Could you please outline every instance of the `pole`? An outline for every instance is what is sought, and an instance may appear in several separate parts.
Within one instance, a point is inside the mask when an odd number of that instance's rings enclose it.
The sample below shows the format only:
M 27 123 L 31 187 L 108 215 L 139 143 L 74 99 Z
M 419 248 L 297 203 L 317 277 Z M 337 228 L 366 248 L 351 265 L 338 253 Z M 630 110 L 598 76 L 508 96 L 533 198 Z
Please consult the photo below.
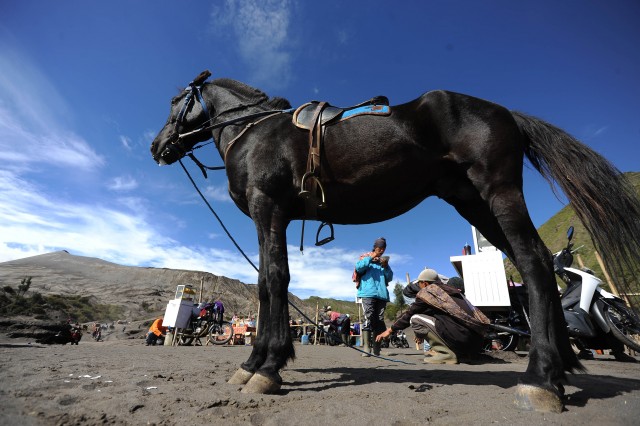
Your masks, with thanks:
M 316 324 L 314 338 L 314 345 L 318 345 L 318 325 L 317 327 L 318 322 L 318 318 L 319 306 L 317 301 L 315 323 Z
M 603 261 L 601 257 L 597 251 L 595 251 L 595 256 L 600 266 L 610 288 L 613 294 L 619 297 L 621 297 L 617 288 L 613 281 L 609 275 L 606 269 Z M 626 294 L 622 295 L 628 306 L 631 306 L 628 299 Z
M 198 303 L 202 303 L 203 293 L 203 289 L 204 277 L 201 277 L 200 284 L 200 293 Z

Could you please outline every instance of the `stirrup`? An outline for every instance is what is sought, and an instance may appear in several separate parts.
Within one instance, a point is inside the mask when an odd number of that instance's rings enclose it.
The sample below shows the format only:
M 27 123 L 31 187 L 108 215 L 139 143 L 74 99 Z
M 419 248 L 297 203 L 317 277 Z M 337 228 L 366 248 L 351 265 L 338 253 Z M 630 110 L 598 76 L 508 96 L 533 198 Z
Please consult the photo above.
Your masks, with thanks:
M 315 196 L 309 190 L 305 189 L 305 182 L 308 178 L 312 178 L 316 183 L 320 191 L 321 200 L 317 205 L 318 208 L 326 208 L 327 205 L 325 200 L 325 196 L 324 189 L 319 179 L 311 172 L 306 172 L 303 176 L 301 180 L 301 189 L 298 196 L 304 199 L 309 199 Z
M 316 241 L 315 245 L 317 246 L 321 246 L 326 244 L 334 240 L 334 229 L 332 224 L 328 222 L 322 222 L 317 231 L 316 237 Z M 329 226 L 330 231 L 330 235 L 327 237 L 321 240 L 319 240 L 319 236 L 322 229 L 322 228 L 326 226 Z

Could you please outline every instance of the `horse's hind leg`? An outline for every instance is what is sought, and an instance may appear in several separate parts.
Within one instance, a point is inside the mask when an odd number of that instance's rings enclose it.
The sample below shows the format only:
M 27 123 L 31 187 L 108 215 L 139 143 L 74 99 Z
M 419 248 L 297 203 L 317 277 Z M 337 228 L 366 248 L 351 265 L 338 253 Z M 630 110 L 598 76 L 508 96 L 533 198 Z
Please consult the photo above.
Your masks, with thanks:
M 250 357 L 232 377 L 233 383 L 246 383 L 242 393 L 275 393 L 281 388 L 282 382 L 279 372 L 294 355 L 294 350 L 288 323 L 288 294 L 289 274 L 286 241 L 286 229 L 288 222 L 282 210 L 268 197 L 255 190 L 252 202 L 251 216 L 256 224 L 260 246 L 260 267 L 258 285 L 260 305 L 257 338 Z
M 516 392 L 516 403 L 521 409 L 558 412 L 562 410 L 562 383 L 566 381 L 565 370 L 570 371 L 580 367 L 576 357 L 570 347 L 568 336 L 553 273 L 552 256 L 540 238 L 529 216 L 518 179 L 508 182 L 497 183 L 493 181 L 480 184 L 477 179 L 472 186 L 483 189 L 476 192 L 477 196 L 463 200 L 452 198 L 446 199 L 454 207 L 490 241 L 512 259 L 520 272 L 529 291 L 529 301 L 531 316 L 532 340 L 528 367 Z

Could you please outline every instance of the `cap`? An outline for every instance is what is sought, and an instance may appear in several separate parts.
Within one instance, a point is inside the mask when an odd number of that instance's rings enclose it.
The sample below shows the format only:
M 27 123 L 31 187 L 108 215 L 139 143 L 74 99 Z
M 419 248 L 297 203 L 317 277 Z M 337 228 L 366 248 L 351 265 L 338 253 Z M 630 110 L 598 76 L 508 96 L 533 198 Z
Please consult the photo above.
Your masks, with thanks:
M 431 269 L 424 269 L 419 275 L 417 279 L 419 281 L 426 281 L 431 283 L 439 280 L 438 274 L 435 270 Z
M 376 248 L 374 247 L 386 248 L 386 240 L 384 237 L 380 237 L 374 241 L 373 247 Z

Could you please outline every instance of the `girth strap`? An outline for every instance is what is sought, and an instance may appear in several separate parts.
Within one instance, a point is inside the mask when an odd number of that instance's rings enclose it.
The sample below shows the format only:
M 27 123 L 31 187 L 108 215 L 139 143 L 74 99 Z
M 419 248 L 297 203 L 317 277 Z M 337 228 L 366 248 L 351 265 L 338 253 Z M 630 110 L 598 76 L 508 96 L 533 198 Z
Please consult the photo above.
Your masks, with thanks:
M 317 208 L 325 208 L 325 203 L 324 190 L 320 182 L 321 168 L 321 157 L 323 133 L 324 126 L 322 124 L 322 111 L 328 104 L 325 102 L 319 102 L 314 111 L 311 122 L 313 124 L 309 131 L 309 150 L 306 171 L 301 180 L 301 189 L 298 195 L 305 199 L 305 217 L 309 219 L 317 218 Z M 318 188 L 320 192 L 320 202 L 317 197 Z

